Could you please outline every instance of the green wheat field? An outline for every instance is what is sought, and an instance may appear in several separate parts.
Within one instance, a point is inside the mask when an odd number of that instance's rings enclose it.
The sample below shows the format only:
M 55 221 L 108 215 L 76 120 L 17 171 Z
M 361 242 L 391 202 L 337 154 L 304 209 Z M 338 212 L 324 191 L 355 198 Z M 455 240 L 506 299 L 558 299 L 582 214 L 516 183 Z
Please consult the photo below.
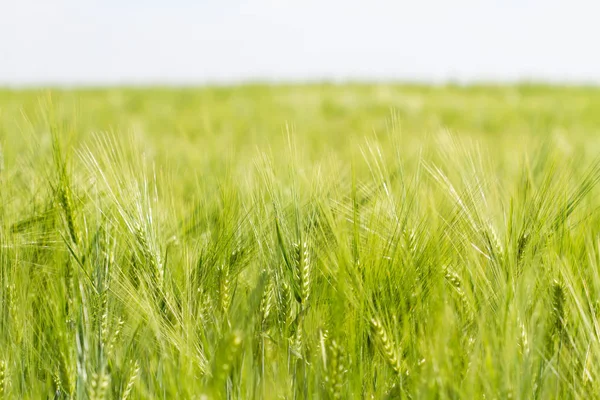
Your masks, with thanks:
M 600 395 L 600 89 L 533 85 L 472 87 L 369 84 L 256 85 L 227 87 L 46 90 L 0 90 L 0 399 L 593 399 Z

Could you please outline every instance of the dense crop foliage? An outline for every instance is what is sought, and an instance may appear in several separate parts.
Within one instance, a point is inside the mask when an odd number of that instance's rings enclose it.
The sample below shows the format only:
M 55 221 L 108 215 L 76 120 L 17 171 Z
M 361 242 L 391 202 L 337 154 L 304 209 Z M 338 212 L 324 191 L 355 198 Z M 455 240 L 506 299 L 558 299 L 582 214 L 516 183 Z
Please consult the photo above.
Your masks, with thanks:
M 600 195 L 596 186 L 600 178 L 600 90 L 579 88 L 509 87 L 440 88 L 384 85 L 315 85 L 189 89 L 118 89 L 67 91 L 0 91 L 0 397 L 76 399 L 208 398 L 374 398 L 498 399 L 515 398 L 595 398 L 600 396 Z

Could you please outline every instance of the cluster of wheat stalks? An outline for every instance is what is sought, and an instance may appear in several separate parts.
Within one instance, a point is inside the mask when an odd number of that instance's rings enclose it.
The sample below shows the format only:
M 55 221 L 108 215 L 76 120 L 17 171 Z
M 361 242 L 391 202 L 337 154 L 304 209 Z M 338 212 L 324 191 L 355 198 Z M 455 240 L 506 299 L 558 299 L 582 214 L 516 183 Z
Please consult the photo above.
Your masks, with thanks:
M 36 159 L 40 166 L 9 166 L 0 172 L 0 397 L 65 399 L 204 398 L 592 398 L 600 395 L 600 300 L 600 240 L 596 184 L 600 178 L 599 164 L 583 164 L 548 145 L 529 150 L 517 158 L 451 141 L 430 145 L 428 153 L 406 152 L 394 145 L 390 154 L 377 140 L 355 145 L 364 153 L 355 159 L 310 164 L 289 150 L 290 165 L 279 169 L 265 153 L 218 182 L 199 183 L 185 199 L 173 195 L 172 188 L 184 183 L 110 135 L 100 135 L 73 150 L 64 143 L 65 127 L 49 119 L 52 157 Z

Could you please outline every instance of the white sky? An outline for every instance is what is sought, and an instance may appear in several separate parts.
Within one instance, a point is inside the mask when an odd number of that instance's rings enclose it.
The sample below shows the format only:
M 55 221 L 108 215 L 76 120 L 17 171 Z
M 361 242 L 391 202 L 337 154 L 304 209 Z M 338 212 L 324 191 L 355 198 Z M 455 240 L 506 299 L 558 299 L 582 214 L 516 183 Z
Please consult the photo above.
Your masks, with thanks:
M 435 81 L 457 80 L 462 81 L 485 80 L 499 81 L 529 79 L 551 81 L 600 83 L 600 3 L 592 0 L 497 0 L 363 0 L 303 0 L 299 1 L 249 0 L 0 0 L 0 85 L 44 84 L 195 83 L 249 80 L 380 79 Z

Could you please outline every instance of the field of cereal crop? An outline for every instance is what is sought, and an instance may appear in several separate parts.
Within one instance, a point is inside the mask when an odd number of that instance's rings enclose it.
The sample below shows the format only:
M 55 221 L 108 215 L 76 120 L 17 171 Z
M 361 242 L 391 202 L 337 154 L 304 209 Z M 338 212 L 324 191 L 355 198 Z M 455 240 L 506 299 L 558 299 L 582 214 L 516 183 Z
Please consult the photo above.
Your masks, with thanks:
M 474 399 L 593 398 L 600 396 L 600 157 L 600 89 L 579 87 L 507 86 L 327 85 L 329 84 L 152 89 L 0 90 L 0 397 L 69 399 L 356 398 Z

